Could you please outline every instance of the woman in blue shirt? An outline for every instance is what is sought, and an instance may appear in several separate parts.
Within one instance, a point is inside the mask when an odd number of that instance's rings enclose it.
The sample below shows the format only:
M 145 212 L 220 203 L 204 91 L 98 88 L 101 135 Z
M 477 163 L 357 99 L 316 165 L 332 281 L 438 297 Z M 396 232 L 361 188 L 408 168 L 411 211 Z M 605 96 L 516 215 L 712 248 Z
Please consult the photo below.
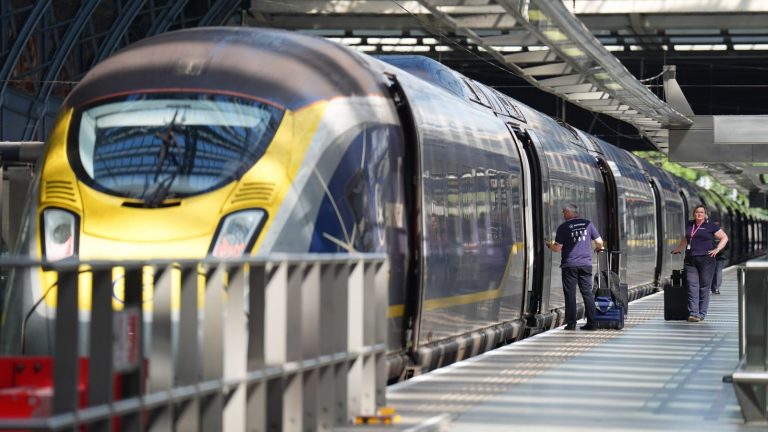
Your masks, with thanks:
M 687 222 L 685 235 L 672 253 L 679 254 L 685 247 L 685 269 L 688 285 L 688 298 L 689 322 L 698 322 L 704 319 L 707 313 L 710 295 L 710 287 L 716 267 L 716 256 L 724 248 L 728 241 L 728 236 L 721 230 L 719 226 L 707 220 L 707 210 L 702 204 L 694 208 L 694 220 Z M 712 248 L 716 238 L 717 246 Z

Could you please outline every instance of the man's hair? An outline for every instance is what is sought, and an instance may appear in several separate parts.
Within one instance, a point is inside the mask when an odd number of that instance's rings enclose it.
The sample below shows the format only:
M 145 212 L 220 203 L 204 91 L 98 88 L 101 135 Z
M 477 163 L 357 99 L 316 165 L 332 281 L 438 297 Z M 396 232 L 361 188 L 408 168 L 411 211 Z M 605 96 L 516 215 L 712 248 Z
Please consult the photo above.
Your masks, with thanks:
M 566 210 L 575 216 L 578 216 L 579 214 L 578 206 L 572 203 L 564 205 L 562 210 Z

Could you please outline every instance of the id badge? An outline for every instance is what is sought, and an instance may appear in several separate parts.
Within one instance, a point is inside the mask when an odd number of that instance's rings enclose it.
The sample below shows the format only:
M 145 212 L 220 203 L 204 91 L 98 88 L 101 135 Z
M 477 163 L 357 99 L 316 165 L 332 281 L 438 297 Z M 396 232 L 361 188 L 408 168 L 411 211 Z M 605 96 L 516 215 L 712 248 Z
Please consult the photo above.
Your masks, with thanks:
M 689 250 L 691 250 L 691 246 L 692 245 L 688 244 L 686 249 Z

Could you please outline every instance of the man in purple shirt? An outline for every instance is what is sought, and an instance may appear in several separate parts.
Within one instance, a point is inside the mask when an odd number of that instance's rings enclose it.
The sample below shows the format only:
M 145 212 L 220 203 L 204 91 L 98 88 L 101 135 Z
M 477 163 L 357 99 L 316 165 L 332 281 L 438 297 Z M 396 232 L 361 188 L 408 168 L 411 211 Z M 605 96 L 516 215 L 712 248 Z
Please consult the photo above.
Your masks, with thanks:
M 584 303 L 587 323 L 579 328 L 583 330 L 595 330 L 595 300 L 592 291 L 592 241 L 595 241 L 595 251 L 603 250 L 603 242 L 595 226 L 587 219 L 579 218 L 578 206 L 569 204 L 562 208 L 564 221 L 557 229 L 555 240 L 551 243 L 547 243 L 547 247 L 554 252 L 562 252 L 561 266 L 562 282 L 565 299 L 566 325 L 564 330 L 575 330 L 576 320 L 576 287 L 578 284 Z

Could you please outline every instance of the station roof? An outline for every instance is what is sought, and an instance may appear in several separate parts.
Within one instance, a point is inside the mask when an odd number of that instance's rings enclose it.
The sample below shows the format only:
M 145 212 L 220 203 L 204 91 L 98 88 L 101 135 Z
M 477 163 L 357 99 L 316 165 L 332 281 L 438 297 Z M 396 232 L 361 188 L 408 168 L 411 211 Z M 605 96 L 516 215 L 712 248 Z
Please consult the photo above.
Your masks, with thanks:
M 37 0 L 0 1 L 0 109 L 0 141 L 28 141 L 45 139 L 58 109 L 58 105 L 78 81 L 95 65 L 122 47 L 147 37 L 172 30 L 183 28 L 229 24 L 237 22 L 239 7 L 244 3 L 240 0 L 113 0 L 109 1 L 93 0 L 67 1 Z
M 685 123 L 685 119 L 664 103 L 660 75 L 665 65 L 677 66 L 677 79 L 697 115 L 742 114 L 768 114 L 765 76 L 768 45 L 768 2 L 757 0 L 457 0 L 288 0 L 151 0 L 140 2 L 129 0 L 83 0 L 79 2 L 20 0 L 0 3 L 0 120 L 0 141 L 44 140 L 60 101 L 93 65 L 123 46 L 152 35 L 175 29 L 212 25 L 248 25 L 289 29 L 327 37 L 371 54 L 415 53 L 433 57 L 449 66 L 545 112 L 628 150 L 666 149 L 666 126 Z M 723 183 L 743 191 L 764 189 L 761 163 L 723 163 L 699 165 Z
M 677 78 L 696 115 L 768 114 L 768 101 L 757 94 L 765 94 L 765 62 L 768 52 L 768 2 L 756 0 L 674 0 L 371 0 L 367 1 L 313 0 L 283 2 L 252 0 L 248 24 L 297 30 L 330 38 L 370 54 L 414 53 L 429 56 L 531 105 L 628 150 L 668 150 L 667 126 L 684 126 L 687 118 L 665 103 L 661 76 L 665 65 L 677 67 Z M 684 164 L 707 171 L 725 185 L 743 191 L 767 188 L 761 181 L 762 163 Z

